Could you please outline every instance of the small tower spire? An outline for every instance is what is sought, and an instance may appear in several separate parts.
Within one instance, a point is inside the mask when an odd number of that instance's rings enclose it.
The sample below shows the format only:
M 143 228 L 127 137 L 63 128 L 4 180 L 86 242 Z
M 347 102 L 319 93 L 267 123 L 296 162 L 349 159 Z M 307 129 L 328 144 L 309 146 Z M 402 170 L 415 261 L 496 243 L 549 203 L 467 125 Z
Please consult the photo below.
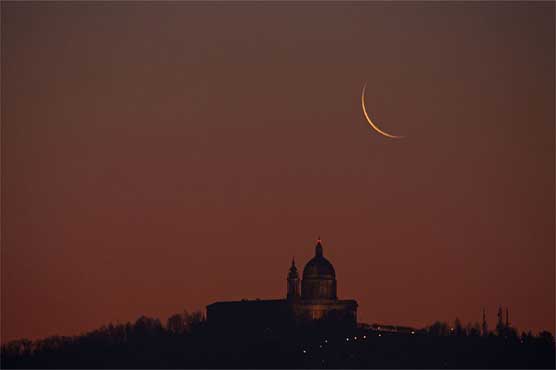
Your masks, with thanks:
M 506 324 L 505 322 L 506 327 L 509 327 L 509 310 L 507 306 L 506 309 Z
M 321 242 L 321 240 L 320 235 L 317 240 L 317 243 L 315 249 L 315 256 L 318 257 L 322 257 L 323 255 L 323 250 Z

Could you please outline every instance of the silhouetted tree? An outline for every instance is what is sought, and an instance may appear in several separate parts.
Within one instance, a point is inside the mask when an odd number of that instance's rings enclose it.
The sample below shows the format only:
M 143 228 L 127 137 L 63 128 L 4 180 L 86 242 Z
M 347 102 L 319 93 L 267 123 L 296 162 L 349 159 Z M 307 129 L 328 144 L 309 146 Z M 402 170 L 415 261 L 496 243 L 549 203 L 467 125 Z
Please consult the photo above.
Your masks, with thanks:
M 175 314 L 169 317 L 167 321 L 167 327 L 166 325 L 167 330 L 171 333 L 178 334 L 182 334 L 186 332 L 187 326 L 187 313 L 185 310 L 183 313 L 179 314 Z
M 497 317 L 496 334 L 499 336 L 503 336 L 507 333 L 505 333 L 506 326 L 503 321 L 503 318 L 502 307 L 500 306 L 497 313 Z
M 480 326 L 479 322 L 475 322 L 472 326 L 468 331 L 468 335 L 471 336 L 480 336 L 481 334 L 481 324 Z
M 505 330 L 505 334 L 506 338 L 517 342 L 519 339 L 518 331 L 514 328 L 510 326 L 507 326 Z
M 204 326 L 205 323 L 205 319 L 203 313 L 199 311 L 196 311 L 186 316 L 185 323 L 186 321 L 186 327 L 189 332 L 194 332 Z
M 546 344 L 552 346 L 554 346 L 555 342 L 554 341 L 554 337 L 551 332 L 544 330 L 540 332 L 538 338 L 540 343 Z
M 21 340 L 16 340 L 9 342 L 2 346 L 2 352 L 7 355 L 14 356 L 25 356 L 31 354 L 33 351 L 33 342 L 27 339 L 19 339 Z
M 525 344 L 529 344 L 533 342 L 534 338 L 532 333 L 530 329 L 527 333 L 524 331 L 522 332 L 521 337 L 521 342 Z
M 461 336 L 465 335 L 464 330 L 462 326 L 461 322 L 457 316 L 454 322 L 454 334 L 457 336 Z
M 448 323 L 444 322 L 437 321 L 431 325 L 428 329 L 428 331 L 431 335 L 436 336 L 445 336 L 449 334 Z
M 145 316 L 140 316 L 142 317 L 138 318 L 133 327 L 133 335 L 156 335 L 160 334 L 163 330 L 162 326 L 159 319 L 150 318 Z

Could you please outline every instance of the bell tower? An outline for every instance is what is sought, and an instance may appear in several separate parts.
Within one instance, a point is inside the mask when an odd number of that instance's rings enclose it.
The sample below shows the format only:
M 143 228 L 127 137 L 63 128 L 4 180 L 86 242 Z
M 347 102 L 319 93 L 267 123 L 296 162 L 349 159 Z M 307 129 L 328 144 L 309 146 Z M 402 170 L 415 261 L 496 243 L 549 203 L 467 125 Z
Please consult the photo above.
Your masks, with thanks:
M 296 300 L 300 298 L 300 286 L 299 275 L 297 269 L 295 265 L 295 261 L 296 260 L 292 259 L 292 263 L 288 273 L 287 282 L 287 300 Z

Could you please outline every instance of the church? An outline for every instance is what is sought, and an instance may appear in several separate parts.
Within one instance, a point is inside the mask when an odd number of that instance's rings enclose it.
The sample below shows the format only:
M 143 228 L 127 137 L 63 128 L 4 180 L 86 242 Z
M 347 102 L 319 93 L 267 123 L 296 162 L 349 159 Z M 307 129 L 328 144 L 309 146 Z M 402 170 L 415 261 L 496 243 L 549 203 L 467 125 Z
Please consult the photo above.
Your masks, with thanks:
M 325 320 L 329 322 L 340 323 L 352 326 L 356 325 L 357 302 L 353 300 L 339 300 L 337 296 L 337 284 L 335 270 L 333 266 L 324 256 L 322 244 L 319 238 L 315 247 L 315 256 L 307 262 L 303 270 L 301 281 L 294 259 L 287 275 L 287 291 L 284 299 L 262 300 L 244 300 L 238 301 L 216 302 L 207 306 L 207 321 L 209 325 L 222 326 L 247 325 L 253 327 L 266 327 L 319 320 Z

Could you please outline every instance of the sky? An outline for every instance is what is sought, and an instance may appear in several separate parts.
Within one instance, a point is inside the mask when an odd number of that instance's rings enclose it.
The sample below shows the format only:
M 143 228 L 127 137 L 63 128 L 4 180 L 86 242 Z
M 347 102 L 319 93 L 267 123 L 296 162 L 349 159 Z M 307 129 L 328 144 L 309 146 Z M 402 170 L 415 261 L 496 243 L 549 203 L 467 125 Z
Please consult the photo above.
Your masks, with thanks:
M 422 327 L 437 320 L 479 322 L 485 306 L 490 329 L 495 327 L 497 306 L 509 307 L 511 324 L 522 330 L 555 330 L 555 148 L 555 3 L 341 2 L 294 3 L 250 2 L 152 2 L 42 3 L 1 1 L 1 211 L 1 339 L 40 338 L 52 335 L 75 335 L 111 323 L 133 321 L 143 314 L 163 320 L 177 312 L 202 310 L 213 301 L 285 297 L 287 272 L 293 255 L 301 268 L 312 257 L 317 236 L 322 238 L 325 256 L 335 265 L 339 298 L 358 300 L 358 321 Z M 378 127 L 403 139 L 389 139 L 372 130 L 362 114 L 360 95 L 365 82 L 367 110 Z

